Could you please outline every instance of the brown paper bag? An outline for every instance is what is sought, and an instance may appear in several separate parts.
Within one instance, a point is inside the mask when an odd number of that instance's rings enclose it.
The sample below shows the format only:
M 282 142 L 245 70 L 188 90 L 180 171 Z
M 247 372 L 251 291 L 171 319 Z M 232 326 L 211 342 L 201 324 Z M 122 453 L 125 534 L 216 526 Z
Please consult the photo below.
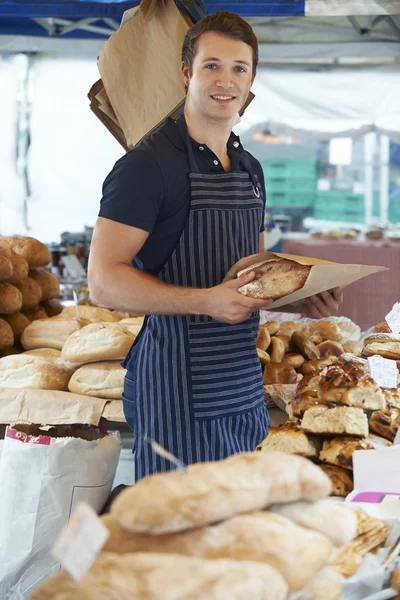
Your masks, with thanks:
M 338 287 L 344 287 L 366 276 L 383 271 L 388 270 L 387 267 L 351 264 L 342 264 L 314 258 L 276 253 L 267 252 L 243 258 L 233 265 L 225 277 L 224 281 L 236 278 L 237 273 L 249 267 L 256 262 L 261 262 L 275 257 L 284 258 L 298 262 L 304 265 L 310 265 L 312 268 L 305 284 L 301 289 L 295 292 L 277 300 L 267 307 L 271 309 L 291 304 L 298 301 L 331 289 Z
M 151 19 L 141 10 L 108 39 L 100 54 L 98 65 L 104 86 L 129 147 L 133 147 L 146 135 L 155 128 L 168 116 L 172 115 L 185 99 L 184 85 L 181 74 L 181 50 L 184 38 L 189 26 L 175 4 L 174 0 L 166 0 L 152 8 Z

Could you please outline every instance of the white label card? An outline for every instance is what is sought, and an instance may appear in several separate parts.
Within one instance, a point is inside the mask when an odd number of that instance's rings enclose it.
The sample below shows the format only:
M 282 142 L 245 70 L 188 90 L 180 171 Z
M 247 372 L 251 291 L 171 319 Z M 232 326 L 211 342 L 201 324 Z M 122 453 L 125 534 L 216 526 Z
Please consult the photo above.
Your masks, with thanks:
M 109 535 L 109 531 L 99 518 L 91 506 L 81 501 L 78 505 L 72 515 L 68 524 L 63 529 L 57 539 L 52 549 L 52 554 L 61 561 L 62 566 L 71 576 L 75 580 L 81 580 L 92 565 Z
M 387 359 L 377 355 L 368 358 L 368 362 L 370 367 L 371 376 L 380 387 L 387 388 L 397 388 L 398 373 L 396 361 Z
M 400 333 L 400 302 L 398 302 L 393 305 L 392 309 L 385 318 L 386 321 L 392 331 L 392 332 L 397 334 Z

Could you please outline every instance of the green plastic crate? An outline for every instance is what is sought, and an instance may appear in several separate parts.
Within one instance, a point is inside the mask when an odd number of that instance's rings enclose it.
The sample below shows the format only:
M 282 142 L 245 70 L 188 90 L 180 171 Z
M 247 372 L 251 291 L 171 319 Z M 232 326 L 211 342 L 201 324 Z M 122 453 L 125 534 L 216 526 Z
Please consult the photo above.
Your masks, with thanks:
M 305 179 L 316 178 L 316 161 L 312 160 L 297 161 L 293 160 L 273 160 L 269 161 L 262 161 L 261 164 L 265 173 L 266 179 L 271 178 L 282 178 L 289 179 L 293 178 L 300 179 Z
M 305 193 L 315 195 L 317 186 L 315 178 L 303 179 L 272 178 L 266 177 L 266 186 L 267 192 L 271 193 L 278 192 L 284 192 L 289 193 L 293 192 L 302 194 Z

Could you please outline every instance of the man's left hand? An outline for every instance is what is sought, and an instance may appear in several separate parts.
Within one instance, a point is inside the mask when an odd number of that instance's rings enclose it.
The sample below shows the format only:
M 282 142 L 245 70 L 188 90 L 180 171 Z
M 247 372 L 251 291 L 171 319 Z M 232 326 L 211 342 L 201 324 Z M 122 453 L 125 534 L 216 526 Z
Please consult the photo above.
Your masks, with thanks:
M 323 292 L 319 294 L 300 301 L 295 306 L 297 311 L 302 313 L 303 315 L 314 319 L 318 319 L 331 316 L 337 313 L 338 310 L 343 301 L 343 296 L 341 288 L 339 287 Z

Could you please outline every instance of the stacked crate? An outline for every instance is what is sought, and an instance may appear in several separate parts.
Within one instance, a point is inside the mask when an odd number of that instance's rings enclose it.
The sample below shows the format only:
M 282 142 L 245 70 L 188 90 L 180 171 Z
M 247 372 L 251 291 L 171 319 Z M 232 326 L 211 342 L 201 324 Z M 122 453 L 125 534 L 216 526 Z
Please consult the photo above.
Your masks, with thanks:
M 300 207 L 310 207 L 314 205 L 317 186 L 317 176 L 316 161 L 312 160 L 270 160 L 261 162 L 264 172 L 267 194 L 267 207 L 291 208 Z
M 400 197 L 398 194 L 397 196 L 393 196 L 390 198 L 389 205 L 389 219 L 391 223 L 395 224 L 399 224 L 400 222 Z
M 365 199 L 363 194 L 356 194 L 346 191 L 335 190 L 331 191 L 318 191 L 316 195 L 314 214 L 314 218 L 323 220 L 362 224 L 365 223 Z M 373 199 L 373 217 L 380 217 L 379 194 L 374 194 Z

